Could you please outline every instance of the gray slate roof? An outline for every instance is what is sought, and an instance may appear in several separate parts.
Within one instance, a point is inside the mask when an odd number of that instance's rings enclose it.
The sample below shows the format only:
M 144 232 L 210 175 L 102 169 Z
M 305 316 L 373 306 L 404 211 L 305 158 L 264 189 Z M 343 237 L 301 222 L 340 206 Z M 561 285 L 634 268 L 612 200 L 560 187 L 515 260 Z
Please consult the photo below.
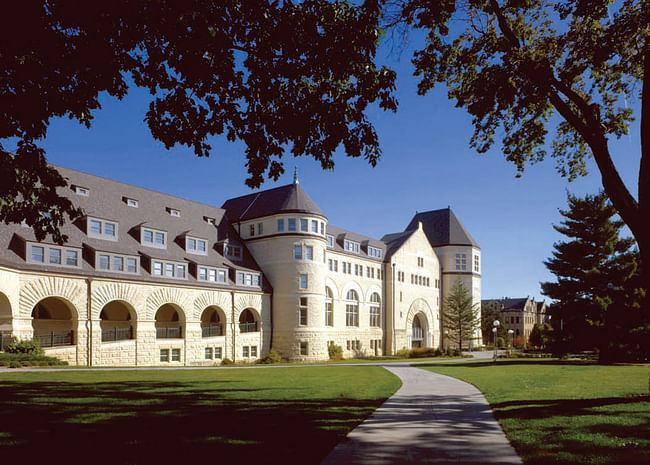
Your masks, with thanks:
M 387 257 L 387 247 L 382 241 L 365 236 L 336 227 L 329 224 L 327 226 L 326 234 L 334 237 L 334 247 L 328 249 L 341 253 L 381 262 Z M 354 241 L 361 244 L 359 254 L 347 251 L 344 248 L 344 243 L 345 239 Z M 381 258 L 374 257 L 368 255 L 368 245 L 382 250 Z
M 227 211 L 228 217 L 232 223 L 258 218 L 284 212 L 285 213 L 302 213 L 316 215 L 326 218 L 325 216 L 311 199 L 297 183 L 291 184 L 227 200 L 221 207 Z
M 394 254 L 408 239 L 417 229 L 417 224 L 416 229 L 408 230 L 403 232 L 387 234 L 382 237 L 382 241 L 386 244 L 387 250 L 386 254 L 386 258 L 388 258 Z
M 73 185 L 90 189 L 88 197 L 79 195 L 67 188 L 59 189 L 61 194 L 68 197 L 89 216 L 118 222 L 118 241 L 91 238 L 86 235 L 85 219 L 63 225 L 62 232 L 68 236 L 68 246 L 112 253 L 152 258 L 240 270 L 261 271 L 229 222 L 223 209 L 160 193 L 150 190 L 57 166 L 57 170 Z M 189 275 L 187 280 L 151 276 L 143 266 L 139 275 L 104 272 L 97 270 L 84 259 L 81 269 L 32 264 L 26 262 L 22 255 L 24 251 L 20 241 L 37 241 L 31 228 L 14 224 L 4 225 L 0 226 L 0 263 L 10 266 L 28 270 L 78 274 L 128 280 L 173 283 L 177 285 L 197 285 L 220 288 L 219 284 L 196 280 L 195 276 Z M 138 230 L 140 226 L 167 231 L 167 249 L 150 248 L 141 244 Z M 184 234 L 208 240 L 208 255 L 187 254 L 182 238 Z M 233 262 L 222 255 L 222 245 L 226 240 L 242 246 L 243 258 L 241 262 Z M 138 200 L 138 208 L 127 206 L 125 198 Z M 172 208 L 180 211 L 180 217 L 172 217 L 166 209 Z M 206 222 L 206 217 L 215 219 L 216 226 Z M 42 243 L 54 244 L 49 236 Z M 264 290 L 270 289 L 265 281 Z
M 464 227 L 450 208 L 418 213 L 417 212 L 405 230 L 417 229 L 418 223 L 422 221 L 423 229 L 432 247 L 448 245 L 457 245 L 472 246 L 480 248 L 477 242 Z
M 484 299 L 480 302 L 483 304 L 496 303 L 503 305 L 502 311 L 523 311 L 524 308 L 529 298 L 528 297 L 524 298 L 516 298 L 494 299 Z

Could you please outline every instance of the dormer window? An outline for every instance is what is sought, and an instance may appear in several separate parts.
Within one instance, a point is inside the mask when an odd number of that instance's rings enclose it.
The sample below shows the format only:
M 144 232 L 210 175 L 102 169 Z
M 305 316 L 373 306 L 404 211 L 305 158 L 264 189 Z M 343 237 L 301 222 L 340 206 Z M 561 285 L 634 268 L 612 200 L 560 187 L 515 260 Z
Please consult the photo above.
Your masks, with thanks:
M 345 250 L 350 252 L 357 253 L 358 255 L 360 248 L 360 244 L 357 242 L 352 241 L 348 240 L 344 240 L 344 248 Z
M 179 210 L 168 207 L 166 209 L 170 216 L 177 217 L 181 217 L 180 210 Z
M 87 231 L 88 237 L 107 240 L 117 241 L 118 237 L 118 223 L 97 218 L 87 217 Z
M 216 219 L 211 217 L 205 216 L 202 218 L 209 224 L 216 226 Z
M 141 244 L 146 246 L 165 249 L 167 241 L 167 233 L 163 231 L 156 230 L 148 228 L 141 228 Z
M 203 255 L 207 255 L 207 240 L 194 237 L 186 236 L 186 246 L 185 248 L 188 253 Z
M 331 235 L 327 235 L 327 247 L 329 248 L 333 248 L 334 246 L 334 237 Z
M 241 246 L 231 245 L 229 244 L 225 246 L 225 256 L 230 259 L 241 260 L 242 256 L 242 250 Z
M 134 208 L 138 208 L 139 207 L 139 203 L 138 200 L 132 198 L 124 197 L 123 196 L 123 201 L 125 202 L 127 206 Z
M 77 195 L 88 196 L 89 196 L 89 189 L 85 187 L 79 186 L 74 186 L 74 190 Z
M 372 257 L 381 258 L 381 249 L 375 247 L 369 246 L 368 247 L 368 255 Z

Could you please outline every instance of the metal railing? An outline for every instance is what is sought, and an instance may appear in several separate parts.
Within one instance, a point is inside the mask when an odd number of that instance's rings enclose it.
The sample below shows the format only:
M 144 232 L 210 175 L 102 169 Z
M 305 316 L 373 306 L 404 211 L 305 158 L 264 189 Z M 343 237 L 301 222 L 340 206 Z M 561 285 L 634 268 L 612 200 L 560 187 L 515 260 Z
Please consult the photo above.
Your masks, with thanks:
M 257 322 L 252 322 L 254 323 L 241 323 L 239 324 L 239 328 L 241 333 L 253 332 L 257 332 L 258 330 L 258 326 Z
M 34 339 L 38 339 L 40 343 L 41 347 L 50 347 L 70 345 L 74 344 L 74 333 L 71 329 L 71 331 L 64 333 L 59 333 L 51 332 L 50 334 L 35 336 Z
M 4 350 L 7 345 L 13 341 L 13 337 L 11 332 L 0 332 L 0 351 L 4 351 Z
M 182 328 L 178 327 L 160 327 L 156 329 L 156 338 L 160 339 L 177 338 L 182 338 Z
M 212 325 L 210 326 L 202 327 L 202 337 L 207 337 L 222 336 L 223 334 L 223 329 L 222 325 Z
M 134 338 L 133 329 L 132 327 L 126 328 L 119 328 L 115 327 L 110 329 L 102 330 L 101 335 L 101 342 L 108 342 L 124 340 L 129 340 Z

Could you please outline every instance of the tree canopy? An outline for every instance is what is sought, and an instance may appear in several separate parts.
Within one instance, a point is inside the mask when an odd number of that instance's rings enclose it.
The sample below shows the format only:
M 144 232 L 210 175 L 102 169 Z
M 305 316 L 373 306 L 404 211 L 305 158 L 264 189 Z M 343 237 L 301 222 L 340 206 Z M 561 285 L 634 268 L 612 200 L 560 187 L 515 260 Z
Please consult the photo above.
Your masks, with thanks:
M 373 166 L 380 157 L 377 135 L 366 115 L 367 106 L 376 101 L 382 109 L 396 110 L 393 95 L 395 75 L 390 69 L 376 67 L 374 60 L 379 37 L 380 2 L 369 0 L 358 6 L 345 1 L 306 0 L 301 2 L 279 1 L 256 2 L 195 0 L 178 2 L 153 2 L 145 0 L 117 0 L 109 2 L 71 2 L 63 0 L 26 0 L 5 5 L 0 20 L 0 142 L 18 147 L 11 152 L 0 144 L 0 220 L 7 222 L 27 221 L 40 240 L 50 232 L 58 242 L 64 239 L 57 229 L 66 219 L 80 214 L 58 190 L 67 183 L 48 163 L 38 141 L 46 136 L 51 118 L 68 117 L 90 128 L 94 113 L 100 109 L 99 94 L 104 93 L 119 99 L 126 97 L 130 84 L 148 89 L 153 97 L 145 119 L 153 136 L 169 148 L 178 144 L 191 147 L 197 156 L 210 156 L 209 136 L 222 134 L 232 141 L 244 141 L 251 188 L 259 186 L 266 175 L 276 180 L 283 171 L 281 156 L 286 152 L 314 157 L 325 170 L 333 167 L 332 153 L 342 144 L 348 156 L 366 158 Z
M 559 172 L 570 179 L 585 174 L 585 158 L 593 156 L 600 171 L 604 188 L 618 212 L 635 236 L 645 260 L 650 261 L 650 136 L 650 2 L 646 0 L 583 0 L 571 1 L 521 0 L 513 1 L 483 0 L 404 0 L 393 4 L 392 25 L 405 24 L 427 31 L 426 45 L 413 56 L 417 74 L 421 77 L 417 91 L 423 95 L 440 83 L 447 85 L 449 98 L 472 115 L 475 130 L 470 145 L 480 152 L 486 152 L 500 138 L 505 156 L 522 172 L 526 164 L 540 161 L 549 155 L 555 158 Z M 609 139 L 627 134 L 628 126 L 634 115 L 626 102 L 641 98 L 641 159 L 637 199 L 627 188 L 616 169 L 609 148 Z

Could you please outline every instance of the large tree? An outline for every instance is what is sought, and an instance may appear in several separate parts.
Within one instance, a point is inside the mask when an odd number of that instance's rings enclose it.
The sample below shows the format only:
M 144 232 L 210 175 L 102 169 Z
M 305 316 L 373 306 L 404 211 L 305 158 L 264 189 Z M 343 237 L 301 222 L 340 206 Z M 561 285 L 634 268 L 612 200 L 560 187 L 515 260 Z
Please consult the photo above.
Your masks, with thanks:
M 561 350 L 569 351 L 598 349 L 604 358 L 607 353 L 617 325 L 627 310 L 633 311 L 630 298 L 626 297 L 634 287 L 634 281 L 637 271 L 637 257 L 633 239 L 618 236 L 624 223 L 615 217 L 616 212 L 603 192 L 596 195 L 588 195 L 582 199 L 568 194 L 569 209 L 560 211 L 565 218 L 561 225 L 554 225 L 555 229 L 569 239 L 555 244 L 552 258 L 545 261 L 545 265 L 556 277 L 556 281 L 542 283 L 542 293 L 554 300 L 552 307 L 552 324 Z M 637 322 L 642 321 L 642 314 L 637 307 Z
M 464 341 L 473 340 L 475 331 L 480 327 L 481 320 L 479 315 L 480 311 L 478 304 L 473 304 L 471 294 L 461 281 L 457 280 L 452 287 L 447 297 L 443 300 L 442 313 L 442 322 L 443 330 L 449 330 L 449 339 L 455 341 L 459 349 L 462 349 Z
M 396 24 L 408 24 L 427 32 L 426 45 L 413 56 L 417 75 L 421 76 L 418 91 L 423 95 L 439 83 L 447 84 L 449 98 L 472 115 L 475 129 L 470 145 L 484 153 L 500 138 L 505 156 L 522 171 L 526 164 L 542 160 L 549 154 L 556 159 L 559 172 L 570 179 L 586 174 L 585 159 L 593 156 L 600 171 L 603 186 L 616 209 L 637 240 L 644 261 L 650 262 L 650 115 L 650 1 L 646 0 L 562 0 L 558 1 L 532 0 L 406 0 L 389 3 L 397 6 L 388 20 Z M 641 99 L 640 143 L 641 155 L 637 198 L 619 176 L 610 152 L 609 139 L 627 134 L 633 112 L 626 102 Z M 646 267 L 645 284 L 649 283 L 650 267 Z M 554 128 L 554 134 L 550 139 L 547 134 Z
M 28 223 L 40 239 L 50 232 L 58 242 L 64 239 L 57 228 L 70 216 L 81 214 L 58 191 L 67 182 L 48 164 L 38 141 L 45 137 L 52 117 L 69 117 L 90 128 L 94 113 L 100 109 L 99 95 L 103 93 L 121 100 L 131 85 L 147 88 L 153 97 L 145 118 L 153 136 L 170 148 L 177 144 L 189 146 L 199 156 L 210 156 L 209 136 L 223 134 L 230 140 L 244 141 L 251 188 L 259 186 L 266 174 L 275 180 L 284 171 L 280 159 L 287 149 L 294 155 L 312 155 L 325 170 L 333 168 L 332 154 L 341 144 L 349 156 L 364 157 L 374 166 L 380 155 L 376 133 L 366 116 L 367 105 L 377 101 L 381 108 L 395 110 L 396 103 L 391 94 L 395 77 L 393 71 L 375 66 L 374 59 L 379 36 L 378 23 L 381 14 L 379 1 L 367 1 L 357 6 L 346 1 L 305 0 L 300 2 L 282 1 L 187 0 L 181 1 L 119 0 L 108 1 L 24 0 L 5 3 L 0 19 L 0 144 L 0 221 Z

